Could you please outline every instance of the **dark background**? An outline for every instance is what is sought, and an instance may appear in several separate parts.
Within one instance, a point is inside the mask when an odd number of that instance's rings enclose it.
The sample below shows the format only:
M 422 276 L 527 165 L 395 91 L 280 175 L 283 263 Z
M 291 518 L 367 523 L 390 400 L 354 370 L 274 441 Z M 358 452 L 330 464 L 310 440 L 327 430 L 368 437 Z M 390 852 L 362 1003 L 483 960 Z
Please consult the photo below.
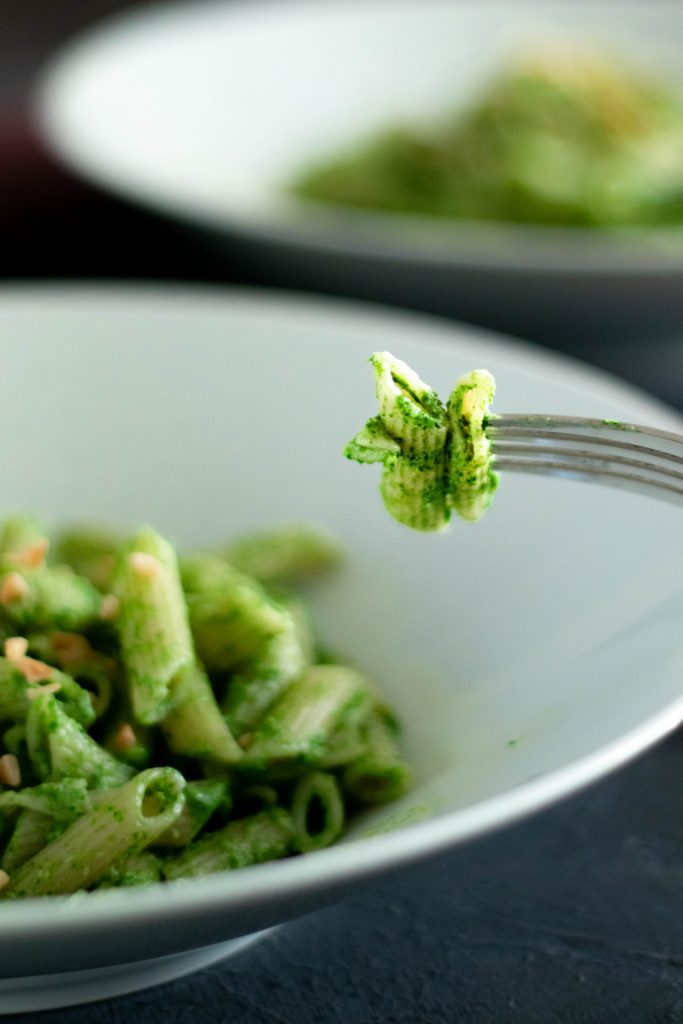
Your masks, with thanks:
M 35 1015 L 33 1020 L 58 1024 L 149 1022 L 260 1024 L 381 1024 L 513 1024 L 683 1022 L 683 823 L 680 779 L 683 773 L 683 742 L 679 733 L 627 768 L 576 797 L 517 826 L 387 878 L 339 904 L 280 928 L 252 949 L 209 970 L 147 993 L 84 1007 Z M 35 136 L 28 116 L 30 91 L 39 68 L 58 43 L 89 22 L 134 3 L 111 0 L 0 0 L 0 282 L 51 278 L 188 280 L 248 284 L 268 281 L 189 249 L 169 226 L 79 184 L 52 162 Z M 637 382 L 683 409 L 683 382 L 678 371 L 682 341 L 675 332 L 665 339 L 640 338 L 587 351 L 580 341 L 562 346 Z

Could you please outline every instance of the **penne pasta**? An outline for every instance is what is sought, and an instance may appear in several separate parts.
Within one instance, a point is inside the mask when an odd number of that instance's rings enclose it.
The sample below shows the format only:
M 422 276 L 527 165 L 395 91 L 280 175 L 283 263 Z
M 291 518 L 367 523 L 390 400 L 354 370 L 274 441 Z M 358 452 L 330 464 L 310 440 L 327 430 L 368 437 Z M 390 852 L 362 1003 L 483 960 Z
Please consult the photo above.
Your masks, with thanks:
M 434 391 L 419 378 L 407 365 L 387 352 L 377 352 L 372 357 L 379 414 L 369 421 L 344 450 L 346 457 L 363 462 L 381 462 L 383 466 L 380 490 L 385 507 L 395 519 L 417 530 L 430 531 L 442 529 L 447 525 L 450 515 L 446 502 L 444 471 L 446 455 L 447 422 L 444 408 Z
M 361 463 L 381 462 L 383 467 L 380 491 L 386 510 L 398 521 L 416 530 L 434 531 L 446 528 L 453 510 L 466 521 L 477 521 L 490 505 L 498 483 L 497 474 L 493 471 L 491 444 L 486 433 L 490 407 L 495 391 L 494 378 L 485 370 L 474 370 L 457 380 L 445 408 L 434 391 L 423 382 L 411 368 L 388 352 L 377 352 L 372 355 L 379 411 L 344 448 L 345 457 Z
M 140 531 L 120 555 L 113 587 L 120 603 L 117 625 L 122 661 L 128 677 L 133 715 L 142 724 L 153 724 L 161 720 L 170 709 L 170 688 L 175 675 L 195 661 L 185 602 L 181 587 L 176 554 L 172 546 L 153 530 L 147 528 Z
M 172 709 L 161 722 L 161 728 L 169 747 L 174 753 L 212 761 L 225 765 L 235 765 L 243 758 L 243 752 L 233 735 L 217 703 L 208 678 L 200 665 L 192 663 L 177 674 L 172 686 Z
M 138 853 L 171 825 L 182 809 L 185 782 L 180 773 L 171 768 L 149 768 L 124 785 L 103 795 L 94 806 L 58 837 L 20 866 L 0 895 L 5 898 L 63 894 L 90 887 L 122 858 Z
M 147 526 L 126 541 L 86 526 L 62 535 L 46 564 L 49 540 L 42 526 L 28 517 L 15 517 L 0 526 L 0 681 L 0 863 L 3 899 L 59 895 L 72 892 L 166 883 L 321 849 L 338 839 L 353 806 L 401 793 L 410 777 L 370 685 L 361 673 L 321 652 L 302 595 L 282 586 L 332 570 L 339 557 L 339 546 L 319 528 L 287 527 L 242 537 L 218 552 L 178 556 L 171 542 Z
M 291 805 L 291 812 L 294 828 L 294 846 L 301 854 L 329 846 L 340 837 L 344 826 L 344 805 L 339 785 L 331 773 L 316 771 L 301 778 L 294 789 Z
M 230 823 L 224 828 L 195 841 L 176 857 L 167 861 L 164 866 L 164 876 L 170 880 L 186 877 L 196 877 L 224 870 L 232 870 L 269 860 L 279 859 L 291 852 L 293 839 L 293 826 L 291 816 L 283 807 L 276 807 Z
M 341 562 L 341 551 L 338 543 L 329 533 L 320 527 L 307 524 L 295 524 L 246 535 L 236 540 L 225 549 L 226 558 L 231 565 L 265 584 L 297 584 L 304 580 L 324 574 Z
M 307 765 L 314 764 L 323 757 L 328 740 L 342 725 L 349 726 L 366 716 L 372 703 L 372 695 L 363 677 L 353 669 L 335 665 L 319 665 L 310 668 L 290 686 L 250 737 L 246 751 L 245 766 L 260 769 L 291 763 Z

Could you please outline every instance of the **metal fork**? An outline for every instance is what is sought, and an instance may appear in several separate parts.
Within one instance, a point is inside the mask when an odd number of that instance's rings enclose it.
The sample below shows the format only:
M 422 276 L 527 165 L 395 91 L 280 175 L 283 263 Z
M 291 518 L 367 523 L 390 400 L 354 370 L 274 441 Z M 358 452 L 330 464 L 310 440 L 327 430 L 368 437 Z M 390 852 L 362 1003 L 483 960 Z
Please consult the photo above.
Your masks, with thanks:
M 493 467 L 497 471 L 558 476 L 602 483 L 628 491 L 655 496 L 683 506 L 683 436 L 676 433 L 609 420 L 522 414 L 491 415 L 485 431 L 492 442 Z

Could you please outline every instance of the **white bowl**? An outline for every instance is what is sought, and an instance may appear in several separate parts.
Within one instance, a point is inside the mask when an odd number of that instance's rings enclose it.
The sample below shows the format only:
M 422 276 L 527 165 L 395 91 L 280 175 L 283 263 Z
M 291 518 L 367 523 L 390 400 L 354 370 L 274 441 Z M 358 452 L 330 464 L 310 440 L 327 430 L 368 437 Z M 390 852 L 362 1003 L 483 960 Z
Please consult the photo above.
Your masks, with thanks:
M 46 74 L 38 94 L 37 115 L 46 139 L 69 165 L 96 183 L 185 223 L 216 250 L 269 279 L 300 286 L 313 286 L 441 311 L 527 333 L 576 337 L 577 325 L 624 333 L 683 323 L 683 233 L 680 229 L 627 232 L 480 223 L 443 223 L 381 212 L 335 211 L 287 198 L 282 187 L 303 165 L 398 119 L 420 119 L 468 102 L 504 55 L 531 41 L 565 39 L 596 44 L 650 68 L 679 88 L 683 9 L 668 0 L 652 0 L 646 5 L 609 0 L 576 3 L 460 0 L 327 0 L 269 0 L 157 4 L 110 20 L 66 48 Z
M 458 374 L 474 366 L 486 366 L 497 376 L 500 411 L 535 411 L 613 417 L 676 428 L 681 422 L 660 405 L 606 376 L 516 342 L 478 331 L 341 303 L 277 299 L 264 293 L 147 289 L 26 289 L 0 289 L 0 359 L 2 374 L 0 470 L 4 510 L 30 509 L 56 522 L 87 518 L 130 525 L 149 521 L 184 545 L 207 544 L 250 527 L 309 518 L 334 529 L 348 550 L 348 564 L 312 593 L 316 622 L 325 641 L 357 658 L 397 706 L 405 725 L 405 752 L 415 767 L 415 788 L 398 803 L 362 816 L 343 843 L 320 853 L 169 886 L 4 904 L 0 916 L 0 1012 L 60 1005 L 127 991 L 194 969 L 236 948 L 255 932 L 315 908 L 370 878 L 519 818 L 581 787 L 634 756 L 675 726 L 683 714 L 680 631 L 683 569 L 679 509 L 644 498 L 568 481 L 505 478 L 491 510 L 479 525 L 456 523 L 447 535 L 417 535 L 391 521 L 380 504 L 376 469 L 345 461 L 340 449 L 374 408 L 368 354 L 390 347 L 444 394 Z

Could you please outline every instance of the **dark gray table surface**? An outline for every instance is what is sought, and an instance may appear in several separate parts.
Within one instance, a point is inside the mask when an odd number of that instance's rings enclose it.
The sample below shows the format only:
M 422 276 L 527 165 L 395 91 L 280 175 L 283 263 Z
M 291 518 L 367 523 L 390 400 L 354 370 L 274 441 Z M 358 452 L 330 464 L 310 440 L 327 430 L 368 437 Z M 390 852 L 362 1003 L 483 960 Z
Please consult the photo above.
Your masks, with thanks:
M 683 1022 L 683 813 L 680 780 L 683 775 L 683 734 L 678 733 L 625 769 L 558 806 L 517 825 L 373 884 L 337 905 L 281 927 L 237 957 L 175 983 L 124 998 L 30 1017 L 37 1024 L 162 1024 L 380 1024 L 576 1024 Z M 81 188 L 55 170 L 41 153 L 23 115 L 22 104 L 35 67 L 59 38 L 96 15 L 123 6 L 126 0 L 4 0 L 0 18 L 0 281 L 86 278 L 176 280 L 268 284 L 252 270 L 215 262 L 156 219 Z M 551 322 L 534 339 L 569 351 L 642 385 L 683 410 L 683 334 L 603 343 L 583 337 L 555 344 Z M 28 1017 L 7 1017 L 8 1024 Z

